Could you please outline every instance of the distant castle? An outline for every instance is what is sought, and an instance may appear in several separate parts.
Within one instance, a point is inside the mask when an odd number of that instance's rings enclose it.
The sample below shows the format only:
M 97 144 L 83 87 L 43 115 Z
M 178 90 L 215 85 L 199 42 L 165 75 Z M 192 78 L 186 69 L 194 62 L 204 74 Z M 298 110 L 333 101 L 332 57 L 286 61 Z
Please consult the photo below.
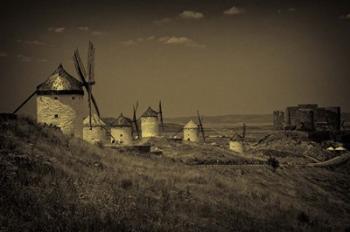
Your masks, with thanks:
M 341 108 L 337 106 L 329 107 L 320 107 L 316 104 L 299 104 L 301 105 L 287 107 L 285 112 L 281 111 L 273 111 L 273 124 L 275 129 L 293 129 L 305 131 L 336 131 L 341 129 Z

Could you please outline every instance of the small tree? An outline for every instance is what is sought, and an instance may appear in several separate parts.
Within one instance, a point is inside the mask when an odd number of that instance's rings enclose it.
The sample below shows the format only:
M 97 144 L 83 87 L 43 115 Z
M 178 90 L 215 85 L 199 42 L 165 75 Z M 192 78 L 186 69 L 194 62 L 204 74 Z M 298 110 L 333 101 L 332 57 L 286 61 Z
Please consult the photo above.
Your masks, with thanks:
M 271 166 L 273 169 L 273 171 L 276 171 L 277 169 L 280 165 L 279 166 L 279 161 L 275 158 L 270 156 L 268 160 L 267 159 L 267 164 Z

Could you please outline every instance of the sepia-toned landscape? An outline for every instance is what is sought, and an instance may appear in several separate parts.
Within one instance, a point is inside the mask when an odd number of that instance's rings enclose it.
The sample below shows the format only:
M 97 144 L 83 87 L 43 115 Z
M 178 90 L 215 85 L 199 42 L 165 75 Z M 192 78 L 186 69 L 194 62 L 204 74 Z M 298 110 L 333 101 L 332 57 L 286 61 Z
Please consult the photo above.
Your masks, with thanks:
M 4 14 L 0 16 L 2 29 L 0 40 L 0 183 L 0 231 L 127 231 L 131 232 L 196 231 L 321 231 L 350 232 L 350 108 L 348 91 L 350 70 L 347 64 L 350 47 L 350 5 L 345 1 L 285 1 L 227 0 L 198 2 L 193 0 L 155 1 L 75 1 L 67 0 L 48 2 L 39 0 L 12 2 L 4 5 Z

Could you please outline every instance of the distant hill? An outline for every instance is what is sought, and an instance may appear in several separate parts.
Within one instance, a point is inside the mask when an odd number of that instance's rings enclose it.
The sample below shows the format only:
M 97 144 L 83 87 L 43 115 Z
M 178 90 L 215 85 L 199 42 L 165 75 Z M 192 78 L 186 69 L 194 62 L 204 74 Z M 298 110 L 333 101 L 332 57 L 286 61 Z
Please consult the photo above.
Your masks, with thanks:
M 272 123 L 272 115 L 270 114 L 250 114 L 248 115 L 231 115 L 207 116 L 203 115 L 202 118 L 203 118 L 203 122 L 208 123 L 223 123 L 227 124 L 231 123 L 232 124 L 245 122 L 243 123 Z M 197 116 L 186 116 L 184 117 L 180 117 L 166 118 L 167 121 L 171 122 L 184 124 L 191 120 L 197 121 Z
M 203 122 L 207 123 L 218 124 L 235 124 L 239 123 L 254 124 L 272 124 L 273 122 L 273 118 L 272 114 L 248 114 L 244 115 L 244 114 L 239 115 L 231 114 L 229 115 L 207 116 L 203 115 L 202 118 L 203 118 Z M 197 121 L 197 116 L 185 116 L 183 117 L 172 117 L 166 118 L 166 121 L 175 123 L 184 124 L 191 120 Z M 346 122 L 350 122 L 350 113 L 345 112 L 343 113 L 342 114 L 342 120 L 345 120 Z

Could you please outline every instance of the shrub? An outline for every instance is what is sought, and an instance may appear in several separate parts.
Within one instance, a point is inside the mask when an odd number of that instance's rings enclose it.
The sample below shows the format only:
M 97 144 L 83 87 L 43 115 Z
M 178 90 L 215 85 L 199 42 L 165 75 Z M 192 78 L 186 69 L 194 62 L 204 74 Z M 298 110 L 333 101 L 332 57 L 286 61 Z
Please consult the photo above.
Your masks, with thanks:
M 267 164 L 271 166 L 273 169 L 273 171 L 277 171 L 276 170 L 279 166 L 279 162 L 276 158 L 272 157 L 269 157 L 268 161 L 267 159 Z

